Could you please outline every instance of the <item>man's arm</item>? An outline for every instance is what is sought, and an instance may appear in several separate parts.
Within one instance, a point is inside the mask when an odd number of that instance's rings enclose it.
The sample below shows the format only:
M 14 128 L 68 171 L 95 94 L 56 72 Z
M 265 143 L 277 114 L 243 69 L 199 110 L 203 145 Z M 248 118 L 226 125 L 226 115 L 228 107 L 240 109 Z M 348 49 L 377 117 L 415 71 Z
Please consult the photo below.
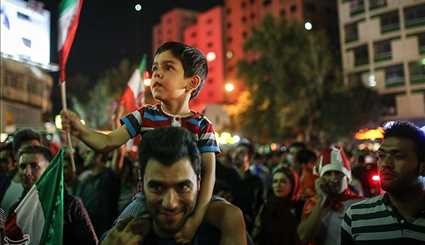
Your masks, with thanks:
M 323 206 L 323 202 L 320 197 L 318 202 L 317 202 L 309 215 L 303 219 L 298 227 L 297 231 L 301 241 L 305 242 L 310 241 L 316 236 L 319 230 L 321 225 L 320 226 L 321 219 L 323 216 L 329 209 L 329 208 Z
M 109 133 L 104 133 L 100 132 L 88 127 L 81 123 L 80 118 L 74 113 L 70 111 L 61 111 L 62 119 L 62 123 L 64 130 L 70 130 L 71 134 L 75 135 L 77 137 L 89 146 L 97 151 L 107 152 L 118 147 L 126 142 L 130 139 L 130 136 L 125 125 L 118 128 L 114 130 Z
M 195 210 L 192 216 L 186 221 L 185 225 L 181 231 L 176 234 L 176 242 L 186 243 L 190 241 L 193 237 L 197 229 L 204 219 L 208 206 L 211 200 L 214 186 L 215 182 L 215 152 L 206 152 L 201 154 L 202 158 L 202 174 L 199 194 Z

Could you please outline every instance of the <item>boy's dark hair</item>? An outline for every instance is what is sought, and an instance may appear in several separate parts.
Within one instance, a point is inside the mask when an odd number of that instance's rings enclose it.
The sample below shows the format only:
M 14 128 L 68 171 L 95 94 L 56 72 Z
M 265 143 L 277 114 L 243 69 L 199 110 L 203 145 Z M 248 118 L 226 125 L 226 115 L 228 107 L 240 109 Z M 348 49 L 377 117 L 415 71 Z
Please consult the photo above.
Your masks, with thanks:
M 41 135 L 37 132 L 29 128 L 25 128 L 18 131 L 14 134 L 13 141 L 13 148 L 15 153 L 19 150 L 23 142 L 33 140 L 38 140 L 41 144 Z
M 28 145 L 26 146 L 25 146 L 21 149 L 18 152 L 18 159 L 24 154 L 39 154 L 43 155 L 45 159 L 49 162 L 52 160 L 53 156 L 49 149 L 47 147 L 39 145 Z
M 199 86 L 192 93 L 190 99 L 195 98 L 199 93 L 203 86 L 207 76 L 208 71 L 208 67 L 206 58 L 199 50 L 195 48 L 182 43 L 176 42 L 166 42 L 159 47 L 156 51 L 154 55 L 155 56 L 162 53 L 166 51 L 170 51 L 175 58 L 179 59 L 182 64 L 184 71 L 184 77 L 191 77 L 197 74 L 201 79 Z
M 299 164 L 306 164 L 310 162 L 314 162 L 318 159 L 317 158 L 316 154 L 312 151 L 308 149 L 301 149 L 295 156 L 295 162 L 297 162 Z
M 149 159 L 154 159 L 164 165 L 168 166 L 185 157 L 188 157 L 192 167 L 199 180 L 201 173 L 201 156 L 196 141 L 191 133 L 186 129 L 179 127 L 165 127 L 163 128 L 158 128 L 147 132 L 143 135 L 143 139 L 139 147 L 139 157 L 142 176 L 144 176 L 145 170 Z
M 390 137 L 395 137 L 409 139 L 413 141 L 415 145 L 417 155 L 419 162 L 425 162 L 425 132 L 420 129 L 420 128 L 409 122 L 403 121 L 391 121 L 393 122 L 386 123 L 384 127 L 384 139 Z

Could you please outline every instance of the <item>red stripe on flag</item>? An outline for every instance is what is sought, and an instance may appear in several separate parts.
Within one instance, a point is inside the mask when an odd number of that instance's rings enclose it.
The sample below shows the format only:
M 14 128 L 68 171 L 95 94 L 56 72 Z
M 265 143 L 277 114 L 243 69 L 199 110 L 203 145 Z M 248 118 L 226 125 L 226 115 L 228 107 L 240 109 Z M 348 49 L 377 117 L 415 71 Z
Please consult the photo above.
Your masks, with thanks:
M 5 225 L 5 231 L 6 235 L 9 239 L 10 240 L 17 241 L 23 239 L 23 235 L 22 231 L 18 225 L 16 219 L 17 217 L 15 212 L 13 212 L 8 218 Z

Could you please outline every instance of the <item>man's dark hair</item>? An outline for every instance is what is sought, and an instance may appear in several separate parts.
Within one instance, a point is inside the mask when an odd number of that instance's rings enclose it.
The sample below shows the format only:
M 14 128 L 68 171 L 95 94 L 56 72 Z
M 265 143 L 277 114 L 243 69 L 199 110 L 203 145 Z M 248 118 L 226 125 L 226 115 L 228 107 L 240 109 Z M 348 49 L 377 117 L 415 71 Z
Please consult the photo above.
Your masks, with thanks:
M 49 149 L 47 147 L 39 145 L 29 145 L 25 146 L 21 149 L 18 152 L 18 160 L 22 155 L 27 154 L 39 154 L 43 155 L 45 159 L 49 162 L 52 160 L 53 156 Z
M 255 153 L 255 146 L 250 140 L 246 139 L 243 139 L 237 144 L 236 148 L 240 147 L 244 147 L 248 150 L 248 154 L 250 158 L 253 158 Z
M 141 166 L 141 172 L 143 177 L 149 159 L 154 159 L 164 165 L 168 166 L 185 157 L 189 158 L 192 168 L 199 179 L 201 172 L 201 156 L 195 139 L 189 131 L 180 127 L 167 127 L 163 128 L 158 128 L 147 132 L 143 134 L 143 138 L 139 147 L 139 158 Z
M 301 149 L 295 156 L 295 162 L 297 162 L 299 164 L 306 164 L 310 162 L 314 162 L 318 159 L 317 158 L 316 154 L 312 151 L 308 149 Z
M 33 140 L 38 140 L 41 144 L 41 135 L 37 132 L 29 128 L 25 128 L 18 131 L 14 134 L 13 141 L 13 148 L 15 153 L 17 153 L 19 150 L 23 142 Z
M 0 145 L 0 152 L 6 151 L 4 152 L 6 152 L 6 156 L 13 160 L 16 158 L 14 158 L 13 147 L 13 143 L 11 142 L 6 142 L 8 143 L 4 143 Z
M 403 121 L 395 121 L 387 123 L 384 127 L 384 139 L 390 137 L 395 137 L 409 139 L 413 141 L 415 145 L 417 155 L 419 162 L 425 162 L 425 132 L 420 129 L 420 128 L 409 122 Z
M 204 84 L 208 72 L 208 68 L 207 61 L 205 57 L 202 52 L 195 48 L 182 43 L 176 42 L 166 42 L 159 47 L 155 53 L 154 57 L 155 56 L 164 52 L 169 51 L 172 53 L 175 58 L 179 59 L 182 64 L 184 71 L 184 78 L 191 77 L 197 75 L 202 79 L 197 89 L 192 92 L 190 99 L 194 98 L 198 95 Z
M 295 148 L 302 149 L 306 149 L 307 147 L 305 143 L 301 142 L 293 142 L 293 143 L 289 145 L 288 149 Z

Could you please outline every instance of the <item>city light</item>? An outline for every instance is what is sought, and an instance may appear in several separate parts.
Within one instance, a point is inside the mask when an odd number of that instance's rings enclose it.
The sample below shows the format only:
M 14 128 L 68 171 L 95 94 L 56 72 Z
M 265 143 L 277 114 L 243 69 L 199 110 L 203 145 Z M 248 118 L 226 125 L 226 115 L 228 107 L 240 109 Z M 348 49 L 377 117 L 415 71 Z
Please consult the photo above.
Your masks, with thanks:
M 150 86 L 151 84 L 151 79 L 147 78 L 148 79 L 144 79 L 144 85 L 146 86 Z
M 312 28 L 312 24 L 311 23 L 307 21 L 307 23 L 306 21 L 304 26 L 306 30 L 311 30 Z
M 233 56 L 233 52 L 231 51 L 227 51 L 226 54 L 227 59 L 231 59 Z
M 380 176 L 378 175 L 373 175 L 371 179 L 376 182 L 379 182 L 380 180 Z
M 228 81 L 225 85 L 225 90 L 226 92 L 230 92 L 234 91 L 235 87 L 233 83 L 229 82 Z
M 371 74 L 373 75 L 369 75 L 368 80 L 368 85 L 371 87 L 375 87 L 377 84 L 375 77 L 375 75 Z
M 55 120 L 55 125 L 57 129 L 62 129 L 62 122 L 61 117 L 60 115 L 56 115 Z
M 240 136 L 236 135 L 232 135 L 231 133 L 227 132 L 222 132 L 221 134 L 217 133 L 216 134 L 217 142 L 218 140 L 219 144 L 235 144 L 239 143 L 240 139 Z
M 136 12 L 137 11 L 141 11 L 142 7 L 141 4 L 136 4 L 135 7 Z
M 206 56 L 207 61 L 210 62 L 214 61 L 216 58 L 216 54 L 213 52 L 208 52 Z
M 6 133 L 1 133 L 0 136 L 0 142 L 5 142 L 6 138 L 7 140 L 8 134 Z

